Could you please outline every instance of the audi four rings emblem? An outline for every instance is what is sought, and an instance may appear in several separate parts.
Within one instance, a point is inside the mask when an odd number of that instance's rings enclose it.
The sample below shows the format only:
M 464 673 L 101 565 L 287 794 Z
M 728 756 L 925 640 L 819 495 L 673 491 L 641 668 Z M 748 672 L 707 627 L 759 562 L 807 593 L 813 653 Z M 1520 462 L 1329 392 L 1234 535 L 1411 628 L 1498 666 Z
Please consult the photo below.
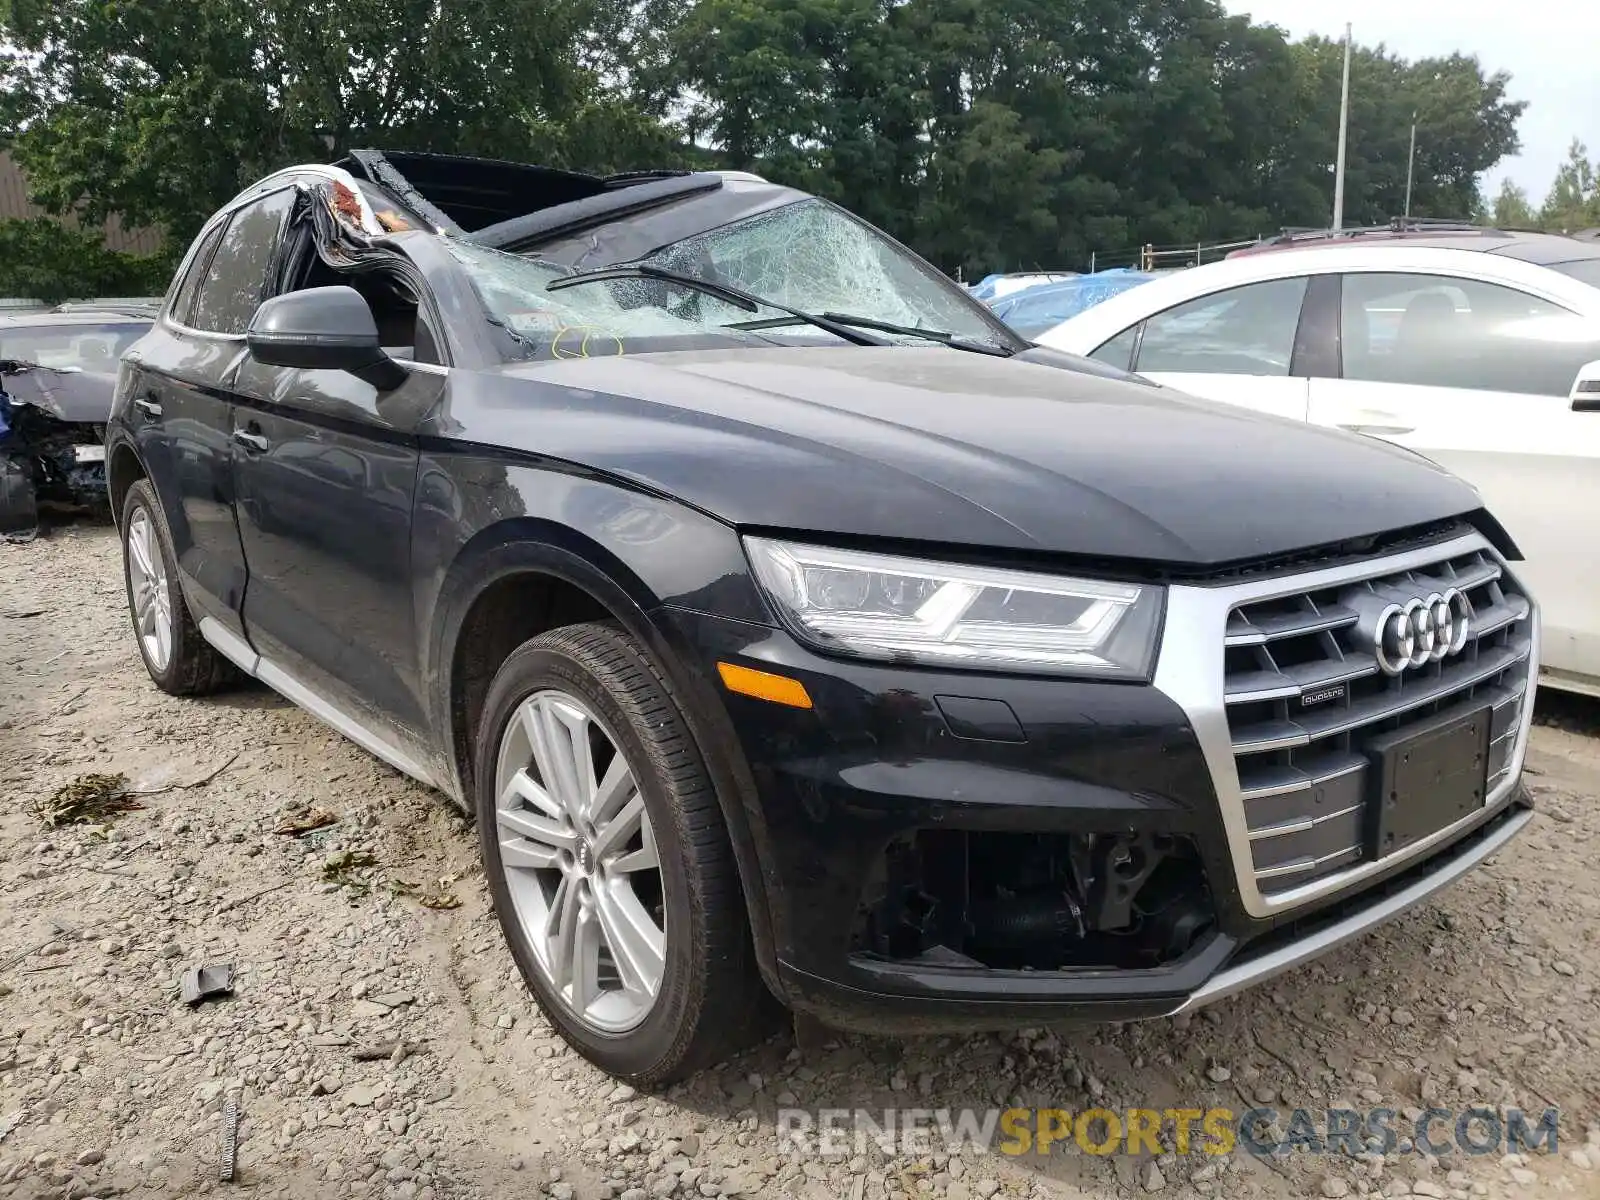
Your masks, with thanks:
M 1376 657 L 1382 671 L 1391 677 L 1460 652 L 1468 639 L 1471 607 L 1464 593 L 1455 587 L 1388 606 L 1379 618 L 1376 631 Z

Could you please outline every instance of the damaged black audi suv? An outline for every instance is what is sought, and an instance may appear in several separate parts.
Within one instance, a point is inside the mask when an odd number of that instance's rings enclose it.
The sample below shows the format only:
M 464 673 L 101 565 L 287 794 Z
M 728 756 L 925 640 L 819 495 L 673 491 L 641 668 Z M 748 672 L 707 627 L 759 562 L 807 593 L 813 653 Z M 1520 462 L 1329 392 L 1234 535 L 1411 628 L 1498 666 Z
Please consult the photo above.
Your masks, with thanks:
M 726 1056 L 783 1006 L 842 1028 L 913 1032 L 1160 1017 L 1209 1003 L 1306 961 L 1409 909 L 1507 844 L 1533 817 L 1520 781 L 1536 679 L 1539 611 L 1515 574 L 1516 549 L 1472 488 L 1420 457 L 1376 441 L 1205 402 L 1021 340 L 947 278 L 892 239 L 828 201 L 739 172 L 646 172 L 604 177 L 468 158 L 357 151 L 337 163 L 279 171 L 229 201 L 188 250 L 154 327 L 123 356 L 106 448 L 134 634 L 155 684 L 191 696 L 252 676 L 476 816 L 489 892 L 516 963 L 549 1019 L 578 1050 L 618 1077 L 659 1084 Z

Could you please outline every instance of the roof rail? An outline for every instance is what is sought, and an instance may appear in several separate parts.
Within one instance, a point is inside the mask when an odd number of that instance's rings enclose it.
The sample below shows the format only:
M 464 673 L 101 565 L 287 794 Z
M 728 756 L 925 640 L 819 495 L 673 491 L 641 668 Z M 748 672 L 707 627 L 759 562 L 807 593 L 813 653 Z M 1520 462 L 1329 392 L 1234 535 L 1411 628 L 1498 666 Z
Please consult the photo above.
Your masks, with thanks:
M 1390 229 L 1397 232 L 1413 229 L 1420 230 L 1482 230 L 1488 232 L 1494 232 L 1490 227 L 1475 224 L 1468 219 L 1459 218 L 1409 217 L 1391 217 L 1389 224 Z
M 1451 218 L 1393 217 L 1386 224 L 1363 226 L 1347 226 L 1339 228 L 1283 227 L 1277 238 L 1268 240 L 1294 240 L 1316 238 L 1358 237 L 1369 234 L 1390 234 L 1410 232 L 1433 232 L 1456 231 L 1492 234 L 1502 232 L 1493 228 L 1474 224 L 1466 220 Z
M 1411 234 L 1433 234 L 1454 232 L 1490 237 L 1509 237 L 1508 231 L 1498 228 L 1475 225 L 1468 221 L 1448 218 L 1395 217 L 1386 224 L 1365 226 L 1348 226 L 1339 228 L 1285 227 L 1275 236 L 1262 239 L 1258 245 L 1234 253 L 1250 253 L 1265 249 L 1280 248 L 1305 242 L 1328 241 L 1346 241 L 1369 237 L 1393 237 Z

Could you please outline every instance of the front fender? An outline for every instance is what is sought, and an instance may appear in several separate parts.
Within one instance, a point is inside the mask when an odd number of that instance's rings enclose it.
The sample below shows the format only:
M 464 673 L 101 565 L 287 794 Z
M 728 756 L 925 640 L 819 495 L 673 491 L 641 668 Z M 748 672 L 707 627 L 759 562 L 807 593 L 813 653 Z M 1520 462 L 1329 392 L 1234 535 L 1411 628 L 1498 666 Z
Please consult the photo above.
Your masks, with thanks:
M 755 784 L 714 681 L 680 651 L 666 623 L 654 618 L 667 605 L 766 622 L 767 616 L 733 529 L 697 511 L 593 476 L 514 464 L 474 462 L 424 455 L 419 480 L 413 554 L 422 630 L 424 680 L 444 774 L 468 808 L 471 802 L 453 747 L 452 669 L 463 627 L 477 599 L 498 581 L 517 574 L 544 574 L 585 591 L 640 641 L 677 697 L 711 775 L 734 849 L 759 964 L 769 986 L 776 986 L 775 951 L 762 863 L 769 860 L 766 831 L 755 802 Z

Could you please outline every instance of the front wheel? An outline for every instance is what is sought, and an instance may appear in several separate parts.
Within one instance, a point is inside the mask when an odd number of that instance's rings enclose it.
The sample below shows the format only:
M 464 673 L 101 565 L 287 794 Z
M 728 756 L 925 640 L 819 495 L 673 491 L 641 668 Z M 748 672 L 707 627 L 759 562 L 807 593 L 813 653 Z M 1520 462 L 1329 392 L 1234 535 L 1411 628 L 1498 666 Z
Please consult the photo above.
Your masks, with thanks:
M 612 625 L 586 624 L 558 629 L 527 642 L 506 659 L 490 687 L 477 748 L 477 814 L 486 872 L 498 917 L 519 969 L 548 1017 L 573 1047 L 608 1073 L 643 1084 L 667 1083 L 738 1050 L 754 1031 L 751 1015 L 764 1011 L 731 847 L 714 790 L 676 701 L 636 640 Z

